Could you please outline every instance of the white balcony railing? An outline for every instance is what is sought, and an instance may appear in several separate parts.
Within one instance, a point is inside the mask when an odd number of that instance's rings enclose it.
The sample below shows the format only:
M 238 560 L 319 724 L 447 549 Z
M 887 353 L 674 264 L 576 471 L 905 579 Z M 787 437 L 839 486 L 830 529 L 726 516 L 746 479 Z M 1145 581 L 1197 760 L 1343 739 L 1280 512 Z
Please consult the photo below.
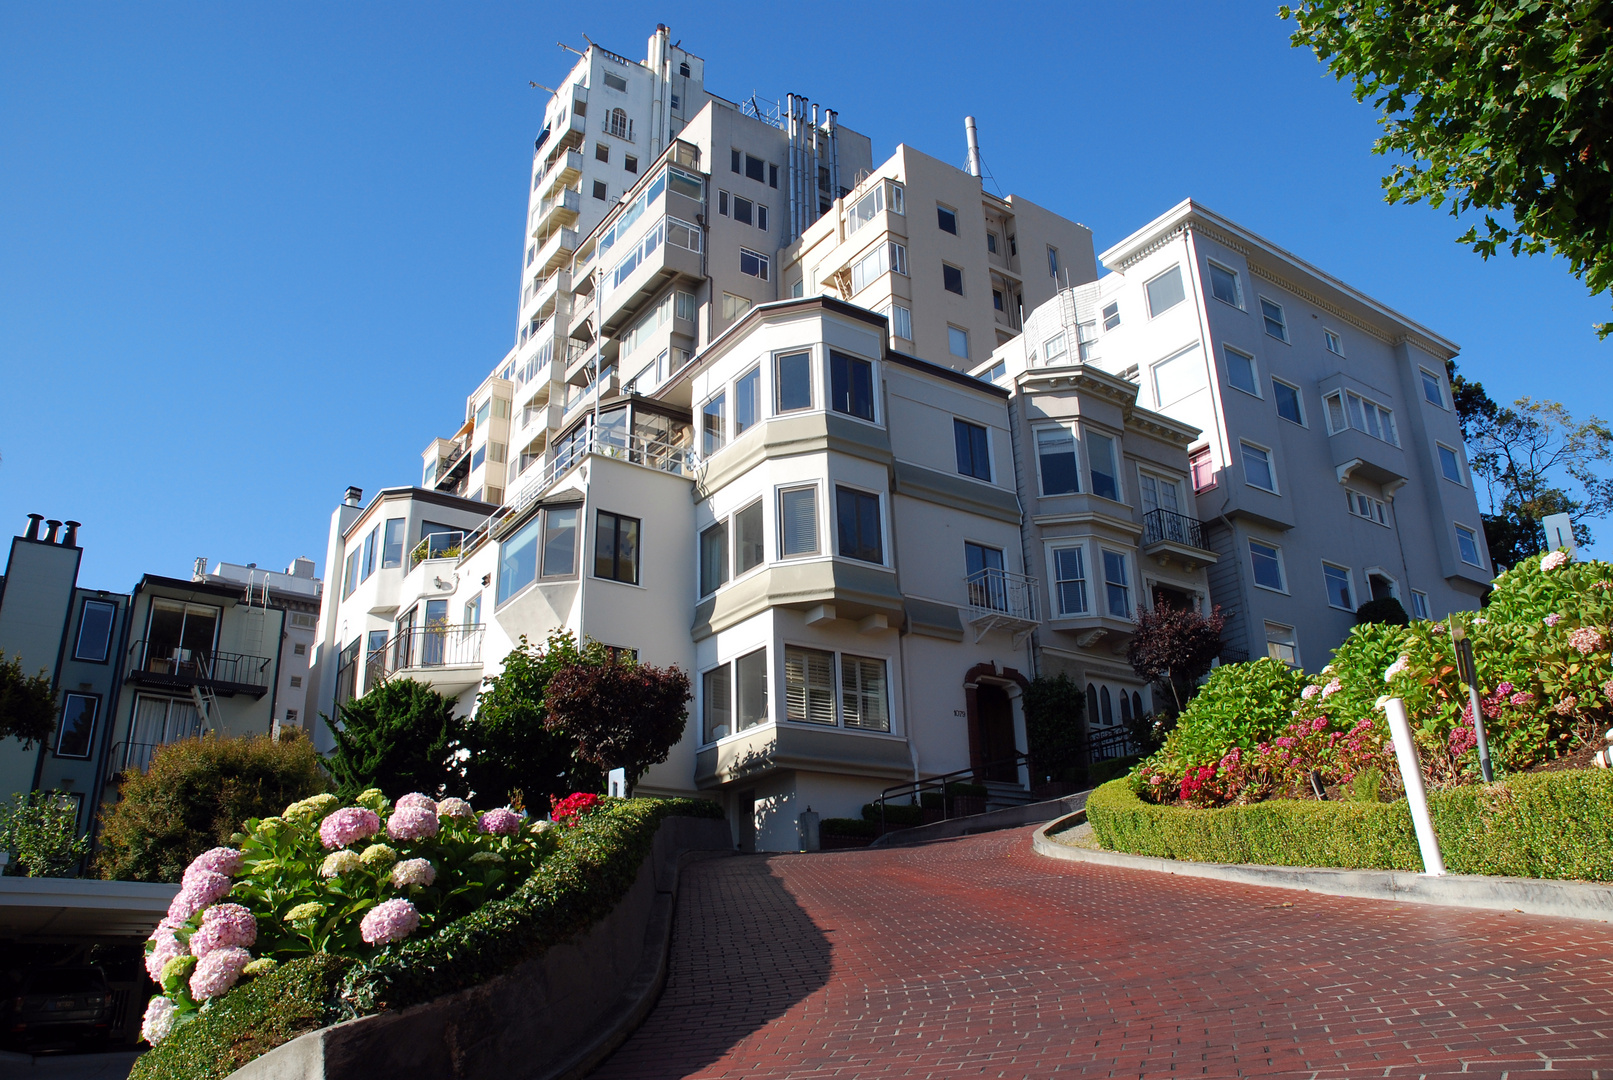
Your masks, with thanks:
M 995 568 L 985 568 L 967 576 L 965 580 L 968 598 L 968 620 L 975 629 L 977 642 L 991 629 L 1002 629 L 1014 635 L 1016 646 L 1040 621 L 1037 611 L 1037 579 Z

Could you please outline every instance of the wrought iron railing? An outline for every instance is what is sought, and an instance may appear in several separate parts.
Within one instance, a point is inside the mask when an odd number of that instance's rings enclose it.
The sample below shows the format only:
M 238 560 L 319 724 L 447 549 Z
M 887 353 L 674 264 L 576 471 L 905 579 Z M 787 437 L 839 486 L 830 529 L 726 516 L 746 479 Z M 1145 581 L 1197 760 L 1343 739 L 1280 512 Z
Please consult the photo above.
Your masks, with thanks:
M 379 666 L 380 679 L 405 670 L 480 664 L 485 626 L 480 624 L 470 625 L 455 625 L 408 627 L 395 634 L 384 649 L 372 655 L 372 667 Z M 366 688 L 372 685 L 367 679 Z
M 1085 742 L 1086 756 L 1089 763 L 1123 757 L 1138 752 L 1129 731 L 1125 726 L 1110 728 L 1103 728 L 1088 731 Z
M 1022 752 L 1011 757 L 983 764 L 979 768 L 971 767 L 885 788 L 874 802 L 879 806 L 881 834 L 886 830 L 885 806 L 924 805 L 940 800 L 942 820 L 984 811 L 984 805 L 977 807 L 970 800 L 980 800 L 984 797 L 957 794 L 952 788 L 959 783 L 990 780 L 1010 772 L 1017 778 L 1020 767 L 1029 764 L 1029 756 Z
M 139 639 L 130 646 L 128 671 L 132 677 L 183 685 L 196 684 L 228 684 L 267 689 L 270 680 L 269 671 L 272 661 L 267 657 L 214 650 L 188 649 L 174 645 L 172 641 L 154 642 L 148 639 Z
M 984 568 L 966 577 L 968 600 L 974 617 L 995 615 L 1032 622 L 1038 621 L 1036 599 L 1037 579 L 995 568 Z
M 1174 542 L 1202 550 L 1206 550 L 1204 541 L 1201 522 L 1196 518 L 1163 509 L 1156 509 L 1145 514 L 1143 520 L 1143 545 L 1159 542 Z

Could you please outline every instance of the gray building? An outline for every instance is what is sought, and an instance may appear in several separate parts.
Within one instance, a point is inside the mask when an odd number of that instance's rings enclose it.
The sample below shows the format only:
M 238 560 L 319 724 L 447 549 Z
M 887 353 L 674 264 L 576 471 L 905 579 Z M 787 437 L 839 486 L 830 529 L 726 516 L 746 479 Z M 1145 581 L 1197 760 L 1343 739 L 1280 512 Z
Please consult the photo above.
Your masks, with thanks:
M 1065 292 L 1027 317 L 1025 334 L 1002 348 L 981 374 L 1009 355 L 1031 369 L 1064 363 L 1069 355 L 1138 384 L 1139 403 L 1202 431 L 1190 450 L 1193 499 L 1205 546 L 1218 556 L 1209 573 L 1211 599 L 1224 608 L 1229 659 L 1269 656 L 1316 669 L 1355 623 L 1355 610 L 1366 600 L 1394 596 L 1414 618 L 1476 608 L 1493 572 L 1445 370 L 1457 345 L 1248 230 L 1187 200 L 1101 254 L 1106 276 Z

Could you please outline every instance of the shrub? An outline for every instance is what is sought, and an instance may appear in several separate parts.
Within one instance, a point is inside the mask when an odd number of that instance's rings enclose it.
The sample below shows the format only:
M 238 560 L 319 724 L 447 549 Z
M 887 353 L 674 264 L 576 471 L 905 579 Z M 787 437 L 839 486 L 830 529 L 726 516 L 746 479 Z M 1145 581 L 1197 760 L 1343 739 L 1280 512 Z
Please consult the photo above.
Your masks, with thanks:
M 50 791 L 15 794 L 11 806 L 0 809 L 0 851 L 11 854 L 11 862 L 4 868 L 6 873 L 32 877 L 53 877 L 68 876 L 75 865 L 89 853 L 90 843 L 88 837 L 80 836 L 77 829 L 78 807 L 76 802 L 61 792 Z
M 1380 623 L 1401 626 L 1409 625 L 1410 619 L 1399 600 L 1391 596 L 1366 601 L 1357 608 L 1355 614 L 1357 624 Z
M 462 766 L 455 758 L 455 750 L 463 741 L 464 721 L 456 716 L 454 702 L 423 683 L 407 678 L 392 678 L 339 708 L 340 725 L 330 725 L 336 745 L 328 763 L 342 798 L 350 800 L 366 789 L 376 788 L 392 799 L 413 791 L 438 796 L 468 794 Z
M 0 652 L 0 739 L 15 737 L 23 741 L 23 750 L 47 739 L 54 727 L 56 717 L 55 698 L 49 677 L 43 669 L 35 676 L 25 675 L 20 656 L 10 659 Z
M 651 765 L 666 761 L 672 746 L 682 737 L 687 720 L 686 706 L 692 695 L 688 676 L 676 666 L 658 668 L 609 655 L 603 663 L 573 662 L 554 670 L 544 691 L 549 729 L 575 742 L 576 756 L 600 769 L 623 768 L 629 785 L 635 784 Z
M 1298 699 L 1303 677 L 1275 659 L 1264 658 L 1250 663 L 1224 665 L 1216 669 L 1183 714 L 1176 728 L 1171 732 L 1161 753 L 1178 768 L 1215 763 L 1233 747 L 1252 750 L 1261 742 L 1275 738 L 1289 722 Z
M 1028 749 L 1034 772 L 1039 775 L 1061 776 L 1071 770 L 1078 769 L 1083 762 L 1083 716 L 1086 698 L 1080 685 L 1062 673 L 1055 677 L 1041 676 L 1031 682 L 1023 695 Z
M 887 803 L 884 807 L 882 817 L 880 804 L 870 803 L 862 807 L 862 820 L 878 825 L 882 820 L 888 827 L 910 827 L 925 824 L 924 808 L 920 805 Z
M 155 882 L 178 882 L 185 867 L 202 851 L 228 842 L 247 820 L 274 814 L 287 804 L 328 790 L 332 784 L 309 740 L 284 728 L 278 743 L 266 735 L 227 739 L 208 737 L 186 740 L 158 748 L 146 773 L 126 772 L 122 775 L 121 798 L 104 818 L 96 867 L 103 878 Z
M 1102 786 L 1089 797 L 1086 808 L 1098 840 L 1110 850 L 1193 861 L 1421 871 L 1421 859 L 1406 802 L 1278 800 L 1212 810 L 1150 804 L 1138 798 L 1127 781 L 1118 780 Z M 1455 873 L 1613 882 L 1613 847 L 1605 842 L 1613 825 L 1613 771 L 1563 770 L 1520 775 L 1493 785 L 1470 785 L 1429 793 L 1430 810 L 1447 868 Z
M 1198 681 L 1209 671 L 1223 648 L 1221 636 L 1225 621 L 1218 606 L 1208 616 L 1193 610 L 1157 604 L 1151 608 L 1139 610 L 1136 621 L 1136 630 L 1127 648 L 1128 660 L 1138 677 L 1167 689 L 1174 712 L 1179 714 L 1194 695 Z
M 552 945 L 577 935 L 609 913 L 634 882 L 662 821 L 671 816 L 722 818 L 721 808 L 707 800 L 606 800 L 574 828 L 560 830 L 557 848 L 514 891 L 438 928 L 384 948 L 365 961 L 355 962 L 320 954 L 296 960 L 238 985 L 137 1060 L 130 1080 L 221 1080 L 242 1063 L 305 1031 L 336 1021 L 415 1004 L 453 993 L 505 973 Z
M 850 818 L 825 818 L 820 821 L 820 835 L 853 837 L 858 838 L 873 838 L 877 836 L 877 822 Z

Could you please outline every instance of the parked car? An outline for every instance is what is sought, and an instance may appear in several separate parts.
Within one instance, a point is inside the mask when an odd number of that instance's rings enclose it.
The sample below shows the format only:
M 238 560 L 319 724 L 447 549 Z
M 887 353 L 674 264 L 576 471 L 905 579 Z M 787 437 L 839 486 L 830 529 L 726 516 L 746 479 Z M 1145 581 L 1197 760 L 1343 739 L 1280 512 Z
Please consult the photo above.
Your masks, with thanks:
M 105 1042 L 110 1031 L 112 1018 L 112 995 L 104 969 L 98 966 L 32 968 L 15 975 L 0 999 L 0 1034 L 15 1045 L 45 1042 Z

